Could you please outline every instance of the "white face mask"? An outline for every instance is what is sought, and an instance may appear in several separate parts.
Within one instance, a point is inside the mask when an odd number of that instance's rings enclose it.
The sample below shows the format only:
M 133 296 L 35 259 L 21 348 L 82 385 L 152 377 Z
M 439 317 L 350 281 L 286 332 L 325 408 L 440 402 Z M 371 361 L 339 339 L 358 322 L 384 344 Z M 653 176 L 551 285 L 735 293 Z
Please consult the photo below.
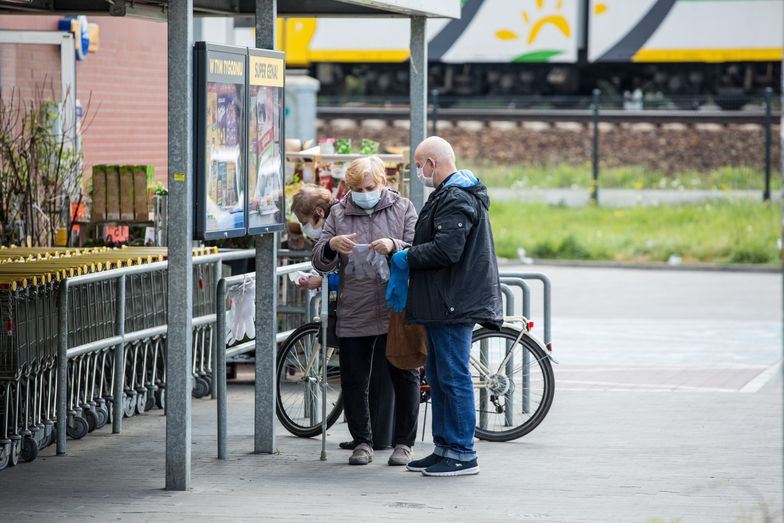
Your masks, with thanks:
M 417 176 L 421 182 L 425 187 L 434 187 L 433 177 L 426 177 L 424 174 L 424 168 L 425 167 L 421 166 L 416 168 Z
M 310 238 L 315 240 L 319 239 L 322 232 L 322 227 L 317 228 L 313 227 L 310 223 L 305 223 L 307 224 L 302 225 L 302 230 L 305 235 Z

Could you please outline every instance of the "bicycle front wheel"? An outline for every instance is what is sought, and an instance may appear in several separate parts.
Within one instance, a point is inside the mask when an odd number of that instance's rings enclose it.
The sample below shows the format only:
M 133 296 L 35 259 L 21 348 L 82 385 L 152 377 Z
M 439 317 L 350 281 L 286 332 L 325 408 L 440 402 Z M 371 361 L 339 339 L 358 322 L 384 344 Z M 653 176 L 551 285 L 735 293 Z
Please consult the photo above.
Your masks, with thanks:
M 527 336 L 522 336 L 518 342 L 519 331 L 505 327 L 498 331 L 483 328 L 473 332 L 471 354 L 472 378 L 474 382 L 477 423 L 475 434 L 477 438 L 490 441 L 507 441 L 519 438 L 529 433 L 541 423 L 550 409 L 554 394 L 554 376 L 550 359 L 543 349 Z
M 321 401 L 323 377 L 321 324 L 316 322 L 303 325 L 297 329 L 287 338 L 278 354 L 277 371 L 277 391 L 276 412 L 281 424 L 291 433 L 300 437 L 312 437 L 322 433 L 322 405 Z M 328 347 L 326 396 L 327 402 L 327 426 L 334 424 L 342 411 L 342 399 L 338 350 L 334 347 Z

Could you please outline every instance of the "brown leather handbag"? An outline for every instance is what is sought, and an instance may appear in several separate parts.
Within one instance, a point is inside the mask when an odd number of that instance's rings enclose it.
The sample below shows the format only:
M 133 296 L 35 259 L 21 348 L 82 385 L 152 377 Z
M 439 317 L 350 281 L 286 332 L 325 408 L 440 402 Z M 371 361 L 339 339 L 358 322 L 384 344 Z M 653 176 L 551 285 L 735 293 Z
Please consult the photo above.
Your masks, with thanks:
M 400 369 L 414 369 L 424 366 L 427 348 L 425 331 L 423 325 L 404 325 L 405 312 L 390 312 L 390 320 L 386 346 L 386 357 L 391 364 Z

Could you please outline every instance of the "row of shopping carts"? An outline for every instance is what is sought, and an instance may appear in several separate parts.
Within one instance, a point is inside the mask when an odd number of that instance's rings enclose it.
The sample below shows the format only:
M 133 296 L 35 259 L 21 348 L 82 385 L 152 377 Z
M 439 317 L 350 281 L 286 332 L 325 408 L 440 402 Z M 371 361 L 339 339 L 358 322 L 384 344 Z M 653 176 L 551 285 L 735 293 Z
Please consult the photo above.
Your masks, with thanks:
M 38 451 L 55 442 L 57 411 L 57 365 L 61 282 L 66 278 L 110 270 L 119 275 L 124 268 L 164 261 L 167 255 L 166 248 L 80 249 L 13 248 L 0 248 L 0 470 L 37 457 Z M 165 379 L 166 335 L 161 334 L 136 340 L 117 351 L 111 346 L 82 351 L 67 361 L 67 435 L 77 440 L 112 421 L 115 415 L 130 417 L 152 409 L 165 407 Z M 167 314 L 167 270 L 163 268 L 131 274 L 122 279 L 112 278 L 67 287 L 67 347 L 90 348 L 90 344 L 115 336 L 118 331 L 118 295 L 120 282 L 124 281 L 124 332 L 135 332 L 165 325 Z M 198 398 L 210 394 L 212 389 L 212 356 L 213 326 L 209 323 L 195 327 L 193 337 L 193 395 Z M 194 316 L 215 312 L 215 272 L 213 264 L 194 264 L 193 285 Z M 122 413 L 113 412 L 115 384 L 122 379 Z M 215 254 L 215 248 L 194 249 L 194 257 Z M 123 362 L 114 362 L 117 353 L 122 353 Z

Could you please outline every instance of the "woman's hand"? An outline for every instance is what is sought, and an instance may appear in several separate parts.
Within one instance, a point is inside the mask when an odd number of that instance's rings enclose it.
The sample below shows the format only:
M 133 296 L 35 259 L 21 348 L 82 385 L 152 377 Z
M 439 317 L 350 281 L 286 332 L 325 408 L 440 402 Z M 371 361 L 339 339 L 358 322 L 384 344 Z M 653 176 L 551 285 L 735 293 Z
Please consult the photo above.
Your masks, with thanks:
M 387 238 L 383 238 L 374 241 L 370 244 L 370 248 L 374 250 L 378 253 L 382 255 L 387 255 L 394 251 L 394 243 L 391 239 Z
M 321 287 L 322 281 L 322 277 L 319 275 L 309 275 L 301 278 L 297 282 L 297 286 L 309 289 L 317 289 Z
M 352 233 L 352 234 L 335 236 L 329 240 L 329 245 L 332 250 L 345 255 L 351 254 L 356 246 L 356 243 L 352 240 L 356 237 L 356 233 Z

